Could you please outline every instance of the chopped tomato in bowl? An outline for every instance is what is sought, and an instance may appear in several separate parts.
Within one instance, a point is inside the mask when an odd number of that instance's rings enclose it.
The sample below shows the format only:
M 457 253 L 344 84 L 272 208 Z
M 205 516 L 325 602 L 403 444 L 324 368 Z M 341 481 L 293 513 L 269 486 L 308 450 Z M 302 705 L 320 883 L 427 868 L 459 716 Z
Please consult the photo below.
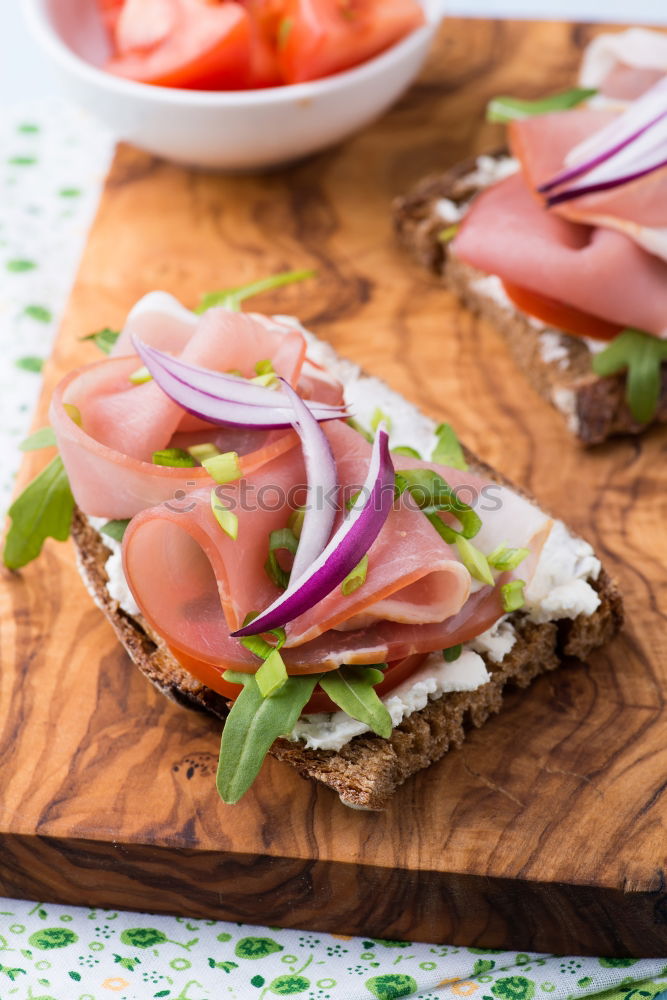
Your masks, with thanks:
M 67 95 L 107 124 L 113 135 L 166 160 L 200 168 L 237 171 L 271 169 L 323 150 L 362 130 L 390 108 L 417 76 L 442 18 L 442 0 L 401 0 L 355 0 L 354 19 L 340 27 L 348 47 L 351 28 L 364 34 L 354 53 L 365 61 L 315 79 L 305 79 L 309 72 L 327 71 L 321 57 L 297 65 L 290 61 L 301 20 L 290 44 L 290 20 L 286 16 L 288 0 L 24 0 L 28 24 L 46 59 L 50 61 Z M 400 1 L 422 24 L 396 40 L 386 31 L 385 1 L 388 9 Z M 337 15 L 333 2 L 324 8 L 319 0 L 310 0 L 316 14 Z M 303 82 L 285 82 L 286 66 L 303 77 Z M 370 23 L 375 55 L 366 47 Z M 305 3 L 297 13 L 305 16 Z
M 388 48 L 426 22 L 423 10 L 417 0 L 97 0 L 108 31 L 114 54 L 105 66 L 109 72 L 135 81 L 169 87 L 205 90 L 238 90 L 297 83 L 323 78 L 363 63 Z
M 325 77 L 357 65 L 378 54 L 424 23 L 424 12 L 416 0 L 285 0 L 283 16 L 279 26 L 278 47 L 278 60 L 284 83 L 296 83 Z

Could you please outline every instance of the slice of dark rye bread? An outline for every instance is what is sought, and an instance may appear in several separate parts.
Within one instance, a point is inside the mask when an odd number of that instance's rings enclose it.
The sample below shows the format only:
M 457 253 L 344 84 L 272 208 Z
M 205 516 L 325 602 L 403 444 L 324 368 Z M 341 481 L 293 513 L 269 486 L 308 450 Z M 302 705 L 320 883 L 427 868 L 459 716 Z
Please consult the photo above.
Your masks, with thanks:
M 385 808 L 397 787 L 413 774 L 440 759 L 448 749 L 461 747 L 467 727 L 479 727 L 493 714 L 500 711 L 505 686 L 525 687 L 541 673 L 557 668 L 566 656 L 583 660 L 617 633 L 623 622 L 623 605 L 616 585 L 603 569 L 594 585 L 601 599 L 600 607 L 591 615 L 541 624 L 532 623 L 520 612 L 509 616 L 518 639 L 499 665 L 483 655 L 491 680 L 473 692 L 449 693 L 428 703 L 425 708 L 404 718 L 387 740 L 370 733 L 356 736 L 339 751 L 307 749 L 304 744 L 279 738 L 270 749 L 273 756 L 292 765 L 301 776 L 314 779 L 334 789 L 346 806 L 377 811 Z M 76 510 L 72 529 L 81 575 L 134 663 L 166 696 L 186 707 L 208 713 L 224 721 L 228 712 L 228 702 L 187 673 L 141 616 L 131 617 L 108 595 L 105 565 L 111 551 L 86 517 Z M 508 481 L 466 451 L 466 457 L 471 467 L 497 482 L 510 486 Z
M 570 428 L 587 445 L 597 444 L 616 434 L 643 432 L 647 426 L 634 421 L 625 400 L 626 379 L 624 373 L 607 379 L 594 375 L 591 366 L 591 353 L 584 340 L 560 331 L 551 331 L 559 337 L 559 356 L 548 359 L 543 355 L 539 331 L 529 317 L 511 304 L 506 305 L 476 290 L 476 282 L 486 275 L 459 259 L 448 244 L 438 236 L 449 225 L 438 211 L 438 201 L 447 199 L 463 207 L 482 190 L 475 179 L 477 160 L 472 158 L 443 173 L 426 177 L 406 195 L 395 200 L 393 208 L 395 225 L 399 238 L 421 265 L 435 273 L 449 290 L 453 291 L 472 312 L 490 321 L 505 337 L 516 362 L 542 396 L 567 415 Z M 662 365 L 662 381 L 659 405 L 653 423 L 667 423 L 667 362 Z M 490 154 L 495 161 L 508 157 L 507 150 L 499 150 Z

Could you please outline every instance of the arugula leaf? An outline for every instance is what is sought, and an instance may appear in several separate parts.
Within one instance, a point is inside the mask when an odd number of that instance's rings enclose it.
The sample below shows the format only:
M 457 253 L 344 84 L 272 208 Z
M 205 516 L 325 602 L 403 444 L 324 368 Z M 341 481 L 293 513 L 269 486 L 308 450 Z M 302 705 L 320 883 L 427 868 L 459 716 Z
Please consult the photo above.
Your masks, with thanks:
M 215 306 L 221 306 L 234 310 L 239 310 L 242 302 L 246 299 L 283 286 L 316 277 L 317 272 L 313 270 L 300 270 L 296 271 L 285 272 L 247 284 L 204 294 L 194 312 L 200 314 Z
M 488 103 L 486 113 L 487 121 L 492 122 L 507 123 L 512 121 L 550 112 L 570 109 L 592 97 L 598 92 L 594 89 L 576 87 L 538 100 L 526 100 L 504 95 L 495 97 Z
M 126 528 L 129 524 L 129 519 L 118 519 L 116 520 L 109 520 L 100 528 L 100 532 L 117 541 L 122 542 Z
M 449 467 L 466 471 L 468 467 L 458 437 L 449 423 L 441 423 L 436 429 L 437 442 L 432 454 L 432 460 Z
M 606 377 L 627 370 L 626 401 L 633 417 L 639 423 L 646 423 L 655 416 L 660 399 L 662 372 L 662 363 L 667 360 L 667 341 L 634 328 L 628 328 L 617 335 L 607 348 L 592 358 L 592 369 L 598 376 Z
M 120 332 L 107 327 L 81 338 L 84 341 L 93 341 L 98 348 L 105 354 L 109 354 L 120 336 Z
M 306 675 L 289 677 L 281 689 L 270 697 L 263 698 L 254 675 L 247 675 L 243 689 L 234 703 L 226 720 L 222 734 L 219 762 L 216 779 L 217 789 L 223 801 L 230 804 L 238 801 L 250 787 L 259 772 L 268 751 L 275 739 L 291 732 L 319 680 L 321 675 Z
M 56 456 L 13 502 L 8 512 L 12 522 L 6 537 L 3 555 L 4 565 L 13 570 L 21 568 L 38 556 L 47 536 L 63 542 L 69 537 L 74 506 L 74 500 L 63 463 L 60 457 Z
M 353 718 L 367 725 L 372 731 L 385 738 L 390 737 L 392 730 L 392 720 L 390 714 L 374 689 L 373 685 L 379 683 L 383 678 L 382 672 L 371 667 L 353 666 L 342 666 L 338 670 L 322 675 L 319 684 L 335 704 Z
M 37 450 L 57 445 L 54 429 L 48 426 L 34 432 L 21 442 L 19 446 L 20 450 L 25 452 Z

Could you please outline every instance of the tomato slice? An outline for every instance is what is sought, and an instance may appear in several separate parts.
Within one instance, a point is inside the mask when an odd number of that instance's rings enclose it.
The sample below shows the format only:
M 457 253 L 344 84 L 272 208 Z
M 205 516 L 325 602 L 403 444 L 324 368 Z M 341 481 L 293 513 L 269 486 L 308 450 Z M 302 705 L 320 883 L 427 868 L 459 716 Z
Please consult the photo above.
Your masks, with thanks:
M 508 297 L 519 309 L 557 329 L 576 336 L 585 337 L 607 341 L 614 339 L 621 331 L 623 327 L 579 310 L 559 301 L 505 281 L 502 282 Z
M 125 0 L 97 0 L 97 5 L 103 22 L 111 38 L 114 39 L 117 22 L 122 11 Z
M 195 89 L 238 89 L 248 86 L 251 74 L 252 25 L 248 11 L 238 3 L 226 0 L 214 5 L 194 0 L 127 0 L 116 25 L 117 55 L 108 62 L 106 69 L 117 75 L 146 83 L 162 86 Z
M 208 687 L 233 702 L 240 692 L 239 686 L 225 680 L 222 675 L 225 668 L 212 665 L 191 657 L 179 650 L 172 649 L 171 651 L 185 669 Z M 385 678 L 375 689 L 381 696 L 385 695 L 418 669 L 427 654 L 414 654 L 399 661 L 389 664 L 385 671 Z M 338 709 L 322 689 L 317 689 L 305 707 L 304 712 L 334 712 Z
M 287 0 L 278 31 L 278 60 L 284 80 L 289 84 L 321 78 L 359 64 L 375 56 L 425 22 L 423 10 L 417 0 Z
M 285 0 L 242 0 L 251 18 L 253 33 L 250 86 L 255 88 L 280 85 L 283 81 L 280 72 L 277 55 L 277 40 L 280 23 L 284 14 Z

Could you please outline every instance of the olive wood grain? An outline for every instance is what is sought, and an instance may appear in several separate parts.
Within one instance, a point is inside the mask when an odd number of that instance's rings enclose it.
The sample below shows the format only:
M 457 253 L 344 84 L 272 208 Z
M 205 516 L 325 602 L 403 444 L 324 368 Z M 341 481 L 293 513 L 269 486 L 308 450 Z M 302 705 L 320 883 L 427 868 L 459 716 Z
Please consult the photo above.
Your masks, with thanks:
M 156 693 L 131 665 L 79 581 L 71 545 L 48 544 L 39 562 L 0 581 L 0 893 L 423 940 L 575 953 L 654 955 L 667 952 L 666 834 L 667 820 L 667 629 L 667 493 L 664 486 L 667 437 L 660 430 L 583 454 L 556 414 L 519 376 L 499 335 L 467 313 L 394 244 L 390 202 L 423 175 L 500 142 L 499 131 L 481 122 L 484 103 L 497 92 L 534 96 L 572 84 L 581 49 L 593 31 L 580 25 L 449 21 L 417 86 L 375 126 L 339 148 L 283 171 L 260 176 L 221 176 L 183 170 L 123 146 L 116 155 L 51 362 L 36 424 L 44 423 L 49 390 L 64 371 L 99 356 L 81 337 L 105 325 L 120 325 L 131 303 L 153 287 L 165 288 L 192 305 L 202 292 L 294 267 L 317 267 L 320 279 L 256 301 L 265 310 L 297 313 L 309 327 L 437 418 L 451 420 L 475 452 L 521 484 L 593 543 L 624 590 L 629 625 L 620 639 L 583 669 L 575 663 L 539 679 L 530 690 L 511 695 L 501 714 L 470 735 L 463 747 L 401 787 L 387 813 L 368 814 L 346 810 L 332 793 L 300 779 L 290 768 L 270 759 L 254 788 L 236 807 L 219 803 L 213 782 L 219 728 L 213 721 L 175 706 Z M 27 456 L 21 480 L 35 472 L 44 455 Z

